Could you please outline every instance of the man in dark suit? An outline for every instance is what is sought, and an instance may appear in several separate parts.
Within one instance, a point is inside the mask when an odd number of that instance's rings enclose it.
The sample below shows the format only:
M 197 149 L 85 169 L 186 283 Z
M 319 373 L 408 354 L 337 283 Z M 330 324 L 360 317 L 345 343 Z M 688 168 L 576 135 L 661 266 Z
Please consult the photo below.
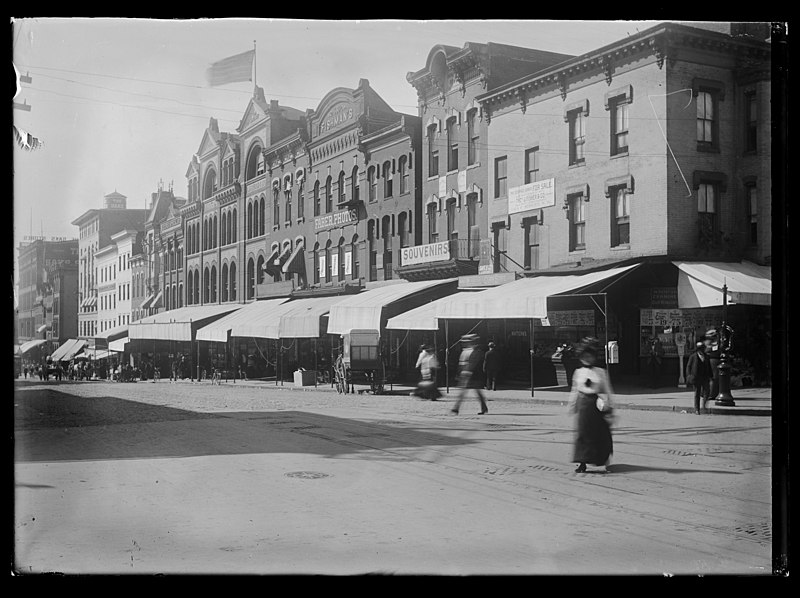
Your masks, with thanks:
M 474 389 L 481 404 L 481 410 L 478 415 L 488 414 L 488 409 L 485 400 L 481 391 L 483 385 L 480 376 L 480 371 L 483 361 L 484 355 L 478 344 L 479 338 L 476 334 L 468 334 L 461 337 L 462 351 L 459 358 L 459 371 L 458 384 L 461 389 L 455 405 L 451 412 L 458 414 L 460 409 L 460 405 L 466 396 L 468 389 Z
M 706 354 L 704 342 L 696 342 L 696 351 L 688 358 L 686 383 L 694 386 L 694 408 L 696 414 L 700 415 L 700 402 L 701 396 L 703 401 L 703 409 L 708 413 L 706 405 L 710 398 L 710 382 L 713 377 L 713 373 L 710 359 Z

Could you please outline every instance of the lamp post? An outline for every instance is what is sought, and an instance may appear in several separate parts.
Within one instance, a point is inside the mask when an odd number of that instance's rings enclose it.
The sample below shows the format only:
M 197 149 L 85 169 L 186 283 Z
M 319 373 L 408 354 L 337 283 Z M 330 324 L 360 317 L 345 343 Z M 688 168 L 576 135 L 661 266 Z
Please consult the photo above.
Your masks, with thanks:
M 720 362 L 718 366 L 719 372 L 719 395 L 716 397 L 715 404 L 719 406 L 734 406 L 735 403 L 730 392 L 730 366 L 728 363 L 728 354 L 731 344 L 730 335 L 733 333 L 727 325 L 727 286 L 725 283 L 722 288 L 723 296 L 723 307 L 722 324 L 720 334 Z

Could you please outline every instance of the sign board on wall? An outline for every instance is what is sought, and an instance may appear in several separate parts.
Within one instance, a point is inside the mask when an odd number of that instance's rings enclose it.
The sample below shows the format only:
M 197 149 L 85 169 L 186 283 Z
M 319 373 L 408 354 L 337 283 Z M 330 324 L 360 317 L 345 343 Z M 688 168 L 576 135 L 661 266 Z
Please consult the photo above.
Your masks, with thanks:
M 555 205 L 555 187 L 554 178 L 534 182 L 524 185 L 510 188 L 508 192 L 508 214 L 538 209 Z
M 332 107 L 324 117 L 319 121 L 319 135 L 335 129 L 353 120 L 355 113 L 353 106 L 348 103 L 339 103 Z
M 721 318 L 721 310 L 701 310 L 661 309 L 640 309 L 640 326 L 647 326 L 674 327 L 678 326 L 688 329 L 708 328 L 719 325 Z
M 564 311 L 548 311 L 547 318 L 541 320 L 542 326 L 593 326 L 595 323 L 595 315 L 594 310 L 566 310 Z
M 315 231 L 325 230 L 325 229 L 343 226 L 359 222 L 358 221 L 357 209 L 350 209 L 331 213 L 314 218 Z
M 441 242 L 417 246 L 401 248 L 401 265 L 405 266 L 410 265 L 448 260 L 450 260 L 449 241 Z

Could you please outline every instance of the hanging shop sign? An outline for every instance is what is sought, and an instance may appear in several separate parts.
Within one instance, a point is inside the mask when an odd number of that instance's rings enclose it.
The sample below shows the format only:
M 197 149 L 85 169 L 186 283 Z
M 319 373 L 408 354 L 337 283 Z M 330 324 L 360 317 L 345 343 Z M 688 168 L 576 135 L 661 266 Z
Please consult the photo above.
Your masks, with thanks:
M 708 328 L 719 325 L 722 315 L 721 310 L 693 310 L 671 309 L 640 309 L 640 326 L 647 326 L 674 327 L 681 327 L 688 329 Z
M 357 209 L 348 209 L 335 212 L 317 217 L 314 219 L 315 231 L 319 231 L 337 227 L 342 227 L 350 224 L 354 224 L 358 222 Z
M 405 266 L 432 262 L 449 260 L 450 256 L 449 241 L 442 241 L 442 242 L 410 247 L 401 248 L 401 265 Z
M 595 322 L 595 315 L 594 310 L 567 310 L 563 311 L 548 311 L 547 318 L 540 319 L 543 326 L 594 326 Z
M 510 188 L 508 192 L 508 214 L 521 212 L 538 209 L 555 205 L 555 178 L 537 181 L 524 185 Z

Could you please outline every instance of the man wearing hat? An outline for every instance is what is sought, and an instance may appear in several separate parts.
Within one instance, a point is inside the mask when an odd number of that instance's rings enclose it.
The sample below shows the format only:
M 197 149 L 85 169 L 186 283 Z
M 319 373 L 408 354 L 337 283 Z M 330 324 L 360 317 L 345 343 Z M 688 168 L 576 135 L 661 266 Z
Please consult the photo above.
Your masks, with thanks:
M 689 358 L 687 364 L 687 384 L 694 384 L 694 408 L 696 414 L 700 414 L 700 398 L 703 397 L 703 409 L 708 413 L 706 405 L 710 397 L 710 382 L 713 376 L 712 367 L 710 358 L 706 354 L 706 347 L 704 342 L 696 342 L 696 350 Z
M 709 399 L 715 399 L 719 394 L 719 365 L 721 357 L 721 345 L 719 333 L 716 328 L 710 328 L 705 335 L 705 355 L 708 357 L 712 373 L 710 384 L 710 392 Z
M 481 405 L 481 410 L 478 415 L 488 414 L 488 408 L 481 392 L 480 368 L 483 362 L 483 353 L 478 345 L 479 337 L 475 334 L 468 334 L 461 337 L 462 351 L 459 357 L 459 369 L 458 382 L 461 389 L 457 400 L 452 412 L 458 415 L 460 406 L 469 389 L 474 389 Z
M 496 382 L 500 367 L 500 361 L 501 357 L 494 342 L 489 342 L 487 351 L 484 358 L 483 367 L 486 378 L 486 390 L 496 390 Z

